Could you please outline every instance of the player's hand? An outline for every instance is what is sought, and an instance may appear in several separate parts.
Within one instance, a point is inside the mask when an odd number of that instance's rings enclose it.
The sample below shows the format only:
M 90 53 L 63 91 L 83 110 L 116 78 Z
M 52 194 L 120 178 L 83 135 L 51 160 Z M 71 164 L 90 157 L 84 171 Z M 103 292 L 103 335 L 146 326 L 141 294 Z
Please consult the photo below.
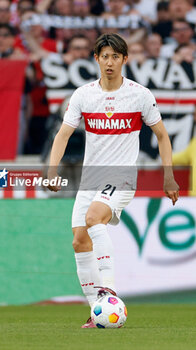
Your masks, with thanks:
M 179 197 L 179 185 L 178 185 L 173 177 L 170 178 L 165 178 L 164 181 L 164 191 L 167 197 L 171 199 L 174 206 Z
M 47 187 L 50 191 L 57 192 L 60 190 L 61 190 L 61 186 L 58 185 L 58 181 L 59 177 L 57 173 L 53 173 L 52 171 L 52 174 L 49 170 L 48 175 L 49 182 L 50 182 L 52 183 L 47 186 Z

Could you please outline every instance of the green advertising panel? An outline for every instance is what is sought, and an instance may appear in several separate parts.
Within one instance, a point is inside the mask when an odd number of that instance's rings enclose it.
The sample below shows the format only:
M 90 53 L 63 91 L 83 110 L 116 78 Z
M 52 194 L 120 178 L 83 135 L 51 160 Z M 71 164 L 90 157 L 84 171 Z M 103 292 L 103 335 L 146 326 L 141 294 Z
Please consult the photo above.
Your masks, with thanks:
M 167 198 L 135 198 L 133 203 L 129 204 L 122 214 L 120 223 L 116 227 L 108 224 L 108 230 L 114 244 L 115 258 L 115 279 L 118 295 L 129 298 L 133 301 L 165 300 L 166 293 L 168 301 L 174 300 L 195 302 L 196 289 L 195 260 L 196 229 L 195 212 L 196 203 L 195 198 L 181 198 L 177 206 L 173 207 Z M 5 199 L 0 201 L 0 305 L 15 305 L 28 304 L 46 301 L 85 301 L 77 276 L 72 241 L 71 218 L 74 199 L 56 199 Z

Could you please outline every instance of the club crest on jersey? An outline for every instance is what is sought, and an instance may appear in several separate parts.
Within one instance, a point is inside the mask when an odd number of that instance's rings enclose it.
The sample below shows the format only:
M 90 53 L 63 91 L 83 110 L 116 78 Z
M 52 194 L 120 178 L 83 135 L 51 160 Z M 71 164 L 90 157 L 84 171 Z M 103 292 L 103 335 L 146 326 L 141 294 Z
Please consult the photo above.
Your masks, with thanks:
M 114 113 L 112 112 L 108 112 L 106 113 L 105 113 L 108 118 L 111 118 L 112 117 Z
M 105 109 L 106 112 L 105 113 L 108 118 L 111 118 L 113 116 L 115 108 L 112 106 L 106 106 Z

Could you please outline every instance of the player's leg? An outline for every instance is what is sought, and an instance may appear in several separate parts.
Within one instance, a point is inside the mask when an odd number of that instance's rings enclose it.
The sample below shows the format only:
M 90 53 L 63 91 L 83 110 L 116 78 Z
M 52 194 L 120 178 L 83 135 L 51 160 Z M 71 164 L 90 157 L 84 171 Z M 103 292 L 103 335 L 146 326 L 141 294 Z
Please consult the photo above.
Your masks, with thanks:
M 77 267 L 77 271 L 81 286 L 86 297 L 91 307 L 97 298 L 97 294 L 98 290 L 93 287 L 102 285 L 102 281 L 100 281 L 100 271 L 98 268 L 98 261 L 94 252 L 93 248 L 92 241 L 87 231 L 87 227 L 73 227 L 73 232 L 74 236 L 73 245 L 75 251 L 75 255 Z M 111 209 L 107 205 L 98 202 L 96 207 L 94 209 L 94 205 L 90 206 L 92 210 L 90 213 L 89 220 L 94 219 L 95 215 L 98 221 L 105 224 L 110 220 L 111 216 Z M 96 327 L 90 317 L 87 321 L 81 328 L 92 328 Z M 78 212 L 79 206 L 77 203 L 82 203 L 77 200 L 73 213 L 73 217 L 72 221 L 77 223 L 78 219 L 76 219 L 76 212 Z M 94 215 L 92 212 L 95 209 Z M 81 216 L 81 210 L 80 213 Z M 82 223 L 82 217 L 81 220 Z
M 107 223 L 111 220 L 112 216 L 112 211 L 110 207 L 106 204 L 100 201 L 93 201 L 90 206 L 87 212 L 86 217 L 86 224 L 88 228 L 88 233 L 93 243 L 93 250 L 97 260 L 98 266 L 101 276 L 101 286 L 110 288 L 114 291 L 115 290 L 114 281 L 114 266 L 113 247 L 111 239 L 107 231 Z
M 86 297 L 90 306 L 94 303 L 97 298 L 97 291 L 94 287 L 97 285 L 100 285 L 100 276 L 96 259 L 94 253 L 92 249 L 92 242 L 88 234 L 86 227 L 75 227 L 71 230 L 73 230 L 74 237 L 73 242 L 73 246 L 75 253 L 75 257 L 78 277 L 84 294 Z

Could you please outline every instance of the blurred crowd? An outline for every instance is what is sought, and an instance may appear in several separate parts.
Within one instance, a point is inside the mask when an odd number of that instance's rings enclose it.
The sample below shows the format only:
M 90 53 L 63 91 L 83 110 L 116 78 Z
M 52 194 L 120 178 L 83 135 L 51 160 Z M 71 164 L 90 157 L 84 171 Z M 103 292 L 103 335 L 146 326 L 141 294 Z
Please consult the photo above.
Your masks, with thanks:
M 19 148 L 19 153 L 26 154 L 41 154 L 46 136 L 46 121 L 49 115 L 49 108 L 46 96 L 46 88 L 43 81 L 43 74 L 40 63 L 42 59 L 53 53 L 58 53 L 66 66 L 79 58 L 93 59 L 93 46 L 96 39 L 100 34 L 107 32 L 117 32 L 127 40 L 129 51 L 129 62 L 136 61 L 141 64 L 148 58 L 156 59 L 160 57 L 171 59 L 178 63 L 185 61 L 191 64 L 196 57 L 196 0 L 171 0 L 167 1 L 151 0 L 12 0 L 0 0 L 0 59 L 19 60 L 24 60 L 28 62 L 26 74 L 26 81 L 24 91 L 24 115 L 27 127 L 24 133 L 23 141 Z M 40 23 L 25 27 L 23 23 L 37 14 L 44 14 L 71 17 L 69 18 L 79 17 L 83 19 L 97 16 L 106 20 L 116 17 L 123 21 L 124 16 L 130 16 L 132 25 L 126 28 L 122 26 L 118 28 L 112 27 L 112 20 L 110 27 L 88 28 L 63 28 L 56 26 L 48 28 Z

